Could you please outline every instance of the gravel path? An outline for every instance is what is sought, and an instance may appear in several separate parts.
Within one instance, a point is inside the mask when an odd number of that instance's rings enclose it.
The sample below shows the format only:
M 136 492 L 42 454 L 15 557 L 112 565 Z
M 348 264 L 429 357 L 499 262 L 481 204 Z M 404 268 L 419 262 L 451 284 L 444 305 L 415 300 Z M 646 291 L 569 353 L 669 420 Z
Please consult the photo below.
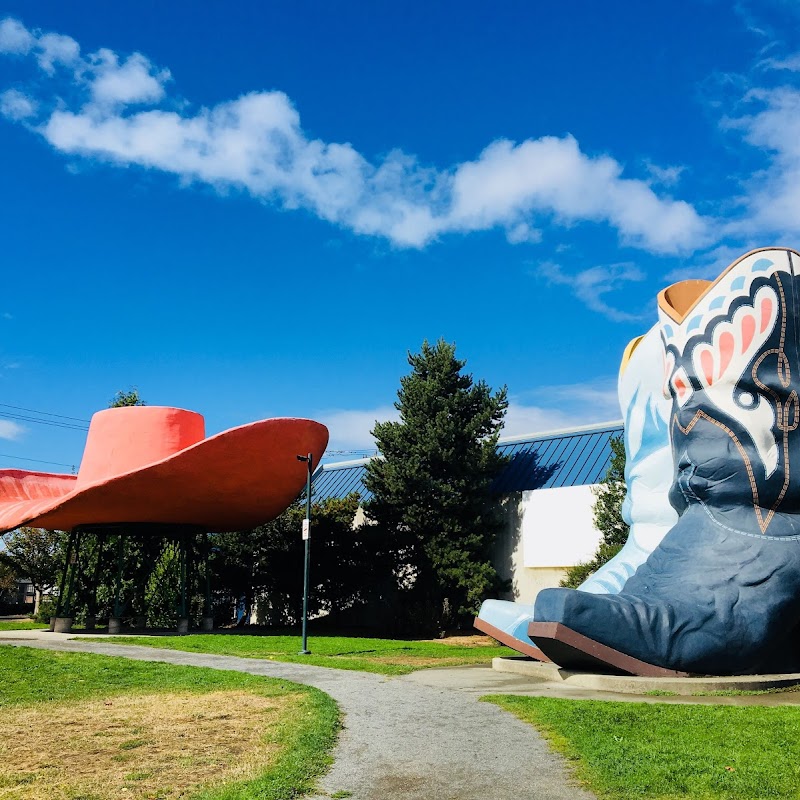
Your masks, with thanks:
M 2 639 L 3 644 L 121 656 L 129 658 L 238 671 L 290 680 L 319 688 L 335 698 L 344 713 L 344 728 L 334 753 L 334 765 L 321 782 L 318 800 L 346 791 L 353 800 L 585 800 L 593 797 L 570 781 L 562 759 L 551 752 L 534 729 L 494 705 L 480 702 L 472 694 L 445 687 L 426 685 L 413 677 L 389 678 L 373 674 L 254 659 L 188 653 L 169 650 L 70 640 L 19 639 Z

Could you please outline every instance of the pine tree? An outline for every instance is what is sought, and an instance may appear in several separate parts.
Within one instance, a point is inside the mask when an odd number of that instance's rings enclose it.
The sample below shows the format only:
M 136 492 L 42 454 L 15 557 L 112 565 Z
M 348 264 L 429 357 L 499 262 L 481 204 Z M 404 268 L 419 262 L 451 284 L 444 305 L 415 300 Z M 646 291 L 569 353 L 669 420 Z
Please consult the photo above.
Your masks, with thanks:
M 593 510 L 593 522 L 596 529 L 601 532 L 601 540 L 593 557 L 589 562 L 579 564 L 569 570 L 560 585 L 569 588 L 576 588 L 587 578 L 617 554 L 628 539 L 629 527 L 622 517 L 622 506 L 626 493 L 624 473 L 626 463 L 624 441 L 621 435 L 610 439 L 612 453 L 608 470 L 598 486 L 592 490 L 596 498 Z
M 407 624 L 436 631 L 462 622 L 476 612 L 483 598 L 501 584 L 488 554 L 503 525 L 500 505 L 490 488 L 504 462 L 495 449 L 507 406 L 505 386 L 494 394 L 484 381 L 473 382 L 472 376 L 461 372 L 467 362 L 456 358 L 455 345 L 439 340 L 434 346 L 424 341 L 420 353 L 407 355 L 412 372 L 403 378 L 395 406 L 400 413 L 400 422 L 376 423 L 373 433 L 381 456 L 368 464 L 365 485 L 373 496 L 367 507 L 368 516 L 385 538 L 395 594 L 395 612 L 405 614 Z

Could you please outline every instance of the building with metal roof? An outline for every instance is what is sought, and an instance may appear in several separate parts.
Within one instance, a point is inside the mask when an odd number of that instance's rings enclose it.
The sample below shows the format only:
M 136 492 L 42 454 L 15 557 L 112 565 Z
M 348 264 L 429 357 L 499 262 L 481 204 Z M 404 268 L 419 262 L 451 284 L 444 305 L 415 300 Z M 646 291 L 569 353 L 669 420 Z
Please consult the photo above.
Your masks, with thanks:
M 598 484 L 608 468 L 611 455 L 609 439 L 622 434 L 622 421 L 615 421 L 601 424 L 518 437 L 500 438 L 497 451 L 509 458 L 509 462 L 496 481 L 495 488 L 500 495 L 529 490 Z M 364 502 L 372 496 L 362 483 L 370 458 L 321 465 L 315 473 L 313 480 L 313 497 L 318 501 L 333 497 L 344 497 L 356 491 Z
M 592 522 L 593 489 L 607 472 L 611 457 L 610 439 L 623 433 L 622 421 L 605 423 L 500 440 L 497 449 L 510 459 L 493 486 L 506 512 L 507 523 L 505 533 L 497 543 L 493 559 L 501 577 L 510 579 L 512 587 L 506 598 L 528 603 L 542 587 L 557 586 L 567 569 L 592 557 L 601 536 Z M 313 495 L 316 502 L 334 497 L 342 498 L 356 491 L 364 502 L 371 498 L 363 482 L 369 458 L 321 465 L 313 475 Z

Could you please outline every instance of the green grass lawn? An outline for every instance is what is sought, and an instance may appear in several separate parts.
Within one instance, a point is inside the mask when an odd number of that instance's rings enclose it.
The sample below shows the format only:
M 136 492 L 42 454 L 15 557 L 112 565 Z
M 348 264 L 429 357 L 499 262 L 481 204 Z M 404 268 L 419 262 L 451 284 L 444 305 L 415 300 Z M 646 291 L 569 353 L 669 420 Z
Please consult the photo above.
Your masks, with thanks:
M 202 653 L 269 659 L 392 675 L 406 674 L 422 668 L 474 664 L 491 664 L 492 657 L 518 655 L 515 651 L 500 645 L 469 646 L 437 642 L 327 636 L 309 636 L 310 655 L 300 657 L 301 641 L 300 636 L 269 635 L 253 635 L 234 633 L 214 633 L 178 636 L 135 637 L 131 636 L 113 637 L 115 643 L 132 644 Z
M 694 800 L 754 800 L 758 798 L 800 798 L 800 707 L 746 707 L 587 701 L 497 695 L 484 697 L 539 728 L 554 748 L 571 760 L 577 778 L 600 797 L 615 800 L 672 800 L 679 797 Z
M 43 623 L 35 622 L 31 620 L 0 620 L 0 631 L 46 629 L 48 626 Z
M 339 724 L 339 712 L 334 700 L 320 691 L 285 681 L 232 672 L 147 662 L 87 654 L 42 651 L 23 647 L 0 646 L 0 726 L 13 724 L 15 718 L 32 713 L 46 722 L 37 728 L 45 738 L 58 735 L 60 718 L 67 712 L 78 713 L 92 701 L 101 708 L 98 737 L 109 735 L 101 720 L 103 707 L 110 711 L 126 702 L 152 702 L 152 697 L 194 697 L 206 693 L 233 692 L 237 697 L 255 695 L 275 704 L 288 703 L 289 713 L 275 717 L 277 724 L 266 730 L 255 727 L 263 745 L 276 756 L 267 768 L 218 787 L 197 789 L 178 796 L 218 800 L 243 800 L 254 797 L 270 800 L 292 799 L 312 790 L 318 777 L 328 767 Z M 47 779 L 47 769 L 25 776 L 21 788 L 13 785 L 19 765 L 3 763 L 0 768 L 12 771 L 0 777 L 0 795 L 7 798 L 38 797 L 36 786 Z M 107 797 L 102 793 L 84 794 L 80 786 L 69 787 L 70 770 L 58 770 L 68 785 L 44 796 L 85 797 Z M 149 732 L 143 728 L 140 737 L 117 746 L 121 753 L 113 758 L 122 764 L 133 756 L 128 751 L 143 748 Z M 125 789 L 127 797 L 173 797 L 166 791 L 137 793 L 137 774 L 131 774 Z M 48 746 L 28 740 L 24 745 L 30 749 Z M 224 714 L 228 709 L 208 707 L 208 713 Z M 177 750 L 179 760 L 184 757 L 179 743 Z M 5 742 L 13 740 L 4 730 Z

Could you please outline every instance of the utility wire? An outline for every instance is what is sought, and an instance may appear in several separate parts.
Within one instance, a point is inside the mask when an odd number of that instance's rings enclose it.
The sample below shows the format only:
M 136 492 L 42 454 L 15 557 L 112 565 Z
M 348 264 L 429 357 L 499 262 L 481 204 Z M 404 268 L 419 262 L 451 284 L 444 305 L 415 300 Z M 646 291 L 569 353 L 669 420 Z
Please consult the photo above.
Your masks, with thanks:
M 0 410 L 0 418 L 45 425 L 64 429 L 88 431 L 89 420 L 17 406 L 0 402 L 0 409 L 11 409 L 15 412 L 19 411 L 26 412 L 26 414 L 19 414 Z M 372 456 L 377 455 L 377 449 L 348 449 L 326 450 L 322 457 L 337 455 L 349 455 Z M 0 453 L 1 457 L 74 468 L 74 465 L 13 456 L 4 456 Z M 51 417 L 54 419 L 44 419 L 28 416 L 28 414 L 35 414 L 41 417 Z
M 55 420 L 40 419 L 35 417 L 7 412 L 0 411 L 0 418 L 41 424 L 53 427 L 75 430 L 88 431 L 88 425 L 81 425 L 74 423 Z
M 19 411 L 23 411 L 44 416 L 50 416 L 82 423 L 89 425 L 89 420 L 62 415 L 49 412 L 45 412 L 17 406 L 1 403 L 0 402 L 0 407 L 9 408 Z
M 67 467 L 74 470 L 74 464 L 66 464 L 59 462 L 54 462 L 9 455 L 5 454 L 0 454 L 0 458 L 8 458 L 18 460 L 28 461 L 38 463 L 54 465 L 60 466 Z

